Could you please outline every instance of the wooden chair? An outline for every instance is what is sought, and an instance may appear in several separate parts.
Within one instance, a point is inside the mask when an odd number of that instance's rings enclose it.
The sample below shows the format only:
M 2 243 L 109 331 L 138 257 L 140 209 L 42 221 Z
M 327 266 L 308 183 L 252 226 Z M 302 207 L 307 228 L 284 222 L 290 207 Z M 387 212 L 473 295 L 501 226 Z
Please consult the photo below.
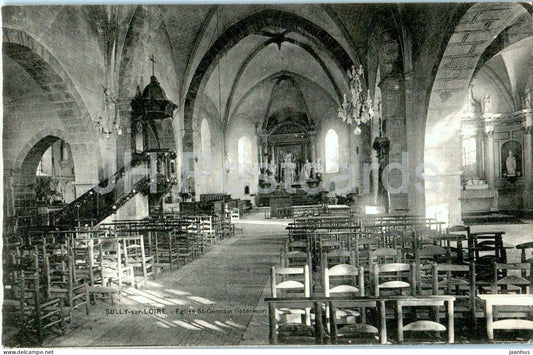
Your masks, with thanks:
M 128 237 L 122 237 L 123 243 L 125 263 L 126 266 L 133 266 L 134 273 L 136 269 L 141 271 L 145 285 L 148 281 L 148 277 L 152 276 L 154 271 L 153 264 L 153 258 L 146 255 L 144 247 L 144 240 L 143 236 L 132 236 Z
M 189 223 L 186 228 L 187 242 L 187 247 L 188 251 L 192 253 L 192 258 L 195 259 L 202 255 L 205 247 L 206 241 L 202 232 L 202 228 L 200 222 L 200 218 L 192 216 L 188 216 L 187 219 Z
M 491 293 L 496 294 L 504 294 L 508 293 L 523 294 L 533 294 L 533 263 L 499 263 L 495 262 L 493 265 L 493 278 L 491 288 Z
M 240 218 L 240 216 L 239 209 L 235 208 L 232 208 L 229 212 L 230 219 L 230 223 L 233 224 L 239 222 Z
M 119 288 L 108 285 L 109 273 L 104 266 L 104 257 L 103 245 L 100 241 L 96 244 L 95 253 L 98 257 L 94 260 L 87 263 L 89 270 L 82 270 L 83 277 L 86 277 L 86 271 L 90 275 L 94 272 L 93 268 L 98 271 L 98 280 L 92 279 L 91 283 L 87 284 L 87 292 L 89 296 L 89 301 L 93 304 L 95 304 L 95 299 L 97 295 L 104 297 L 109 297 L 112 305 L 114 302 L 114 295 L 120 296 L 120 290 Z
M 470 227 L 463 225 L 454 225 L 446 229 L 446 234 L 451 235 L 462 236 L 467 242 L 467 248 L 468 256 L 467 261 L 471 262 L 475 261 L 474 242 L 470 234 Z M 456 242 L 456 248 L 455 252 L 457 255 L 461 255 L 461 260 L 465 260 L 463 247 L 462 247 L 462 243 L 458 244 Z M 461 248 L 459 251 L 459 245 Z
M 342 307 L 338 303 L 333 312 L 329 311 L 329 304 L 326 309 L 326 313 L 328 321 L 328 329 L 335 334 L 336 339 L 346 341 L 350 339 L 368 338 L 366 340 L 372 341 L 378 338 L 379 331 L 377 327 L 367 324 L 367 309 L 376 309 L 376 302 L 362 302 L 360 307 Z M 365 296 L 364 270 L 348 264 L 339 264 L 324 270 L 324 293 L 325 297 L 346 298 L 351 299 Z M 370 308 L 364 307 L 369 304 Z M 358 317 L 361 320 L 357 321 Z
M 308 307 L 303 309 L 287 308 L 283 308 L 275 309 L 274 313 L 275 323 L 277 324 L 276 337 L 283 343 L 288 343 L 302 341 L 302 337 L 308 341 L 315 342 L 315 330 L 311 325 L 311 308 Z M 274 299 L 278 298 L 303 297 L 307 298 L 310 297 L 310 279 L 309 268 L 307 265 L 303 267 L 285 268 L 277 268 L 271 265 L 271 292 Z
M 465 325 L 476 326 L 477 322 L 477 308 L 475 268 L 474 262 L 468 265 L 442 264 L 434 263 L 432 268 L 433 270 L 433 295 L 451 295 L 456 298 L 455 307 L 455 317 L 467 320 Z
M 19 303 L 18 313 L 19 317 L 20 335 L 24 342 L 30 342 L 36 340 L 38 345 L 42 344 L 45 337 L 50 331 L 60 335 L 64 335 L 65 329 L 65 317 L 63 307 L 63 299 L 57 298 L 46 300 L 44 286 L 40 281 L 41 277 L 39 270 L 23 271 L 19 280 L 20 284 Z
M 88 301 L 87 285 L 84 279 L 80 278 L 76 279 L 74 273 L 74 264 L 71 256 L 66 247 L 62 246 L 54 252 L 50 247 L 43 246 L 44 260 L 44 265 L 43 269 L 45 277 L 47 290 L 47 299 L 53 299 L 58 297 L 62 298 L 66 307 L 65 311 L 69 311 L 69 318 L 72 319 L 72 312 L 81 307 L 85 307 L 86 314 L 89 314 Z
M 527 255 L 528 249 L 533 249 L 533 241 L 528 241 L 530 242 L 520 243 L 514 247 L 520 250 L 521 250 L 521 261 L 522 263 L 527 262 L 533 262 L 533 254 L 531 254 Z M 530 253 L 532 251 L 530 250 L 529 250 Z
M 486 329 L 489 341 L 494 341 L 494 330 L 522 330 L 533 331 L 533 319 L 531 310 L 533 309 L 533 295 L 527 294 L 483 294 L 478 296 L 484 303 L 485 307 Z M 516 312 L 510 317 L 500 311 L 496 311 L 497 308 L 506 310 L 512 308 L 525 308 L 529 310 L 528 312 L 522 312 L 519 316 Z
M 193 261 L 195 257 L 194 252 L 194 242 L 188 233 L 186 228 L 181 227 L 173 230 L 172 233 L 172 238 L 174 239 L 175 243 L 178 253 L 178 260 L 181 265 L 185 265 Z
M 289 239 L 286 250 L 289 251 L 293 251 L 310 252 L 311 248 L 310 248 L 308 240 L 298 240 L 290 241 Z
M 397 323 L 398 337 L 398 342 L 403 343 L 405 332 L 416 332 L 420 333 L 435 332 L 440 333 L 446 331 L 448 332 L 447 342 L 451 344 L 454 343 L 454 303 L 455 297 L 451 296 L 429 296 L 425 297 L 408 297 L 404 299 L 400 299 L 396 300 Z M 428 307 L 432 308 L 437 307 L 446 307 L 447 321 L 447 326 L 441 323 L 437 312 L 434 313 L 435 318 L 430 320 L 430 312 L 425 311 L 421 317 L 422 312 L 417 312 L 417 308 L 422 308 L 427 309 Z M 404 321 L 404 311 L 408 306 L 411 310 L 411 314 L 416 319 L 406 325 Z
M 345 296 L 349 297 L 354 296 L 358 296 L 362 297 L 365 296 L 364 271 L 363 268 L 358 268 L 352 265 L 346 264 L 339 264 L 329 268 L 324 269 L 324 293 L 325 297 L 336 296 Z
M 382 344 L 387 344 L 387 334 L 386 317 L 385 300 L 376 300 L 365 298 L 350 298 L 345 300 L 339 299 L 329 300 L 327 309 L 329 310 L 328 317 L 329 322 L 328 326 L 330 333 L 331 344 L 365 344 L 378 342 Z M 360 309 L 363 316 L 371 310 L 375 317 L 367 317 L 359 322 L 338 324 L 337 320 L 343 318 L 346 309 Z
M 270 344 L 275 345 L 280 343 L 300 345 L 305 344 L 324 344 L 327 336 L 324 332 L 324 325 L 322 313 L 323 304 L 310 298 L 265 298 L 268 304 L 269 326 L 269 338 Z M 279 319 L 280 312 L 285 312 L 286 309 L 314 309 L 315 319 L 313 324 L 309 325 L 298 322 L 289 323 Z
M 108 239 L 104 242 L 107 244 L 106 251 L 102 253 L 102 273 L 103 281 L 102 286 L 107 287 L 118 287 L 118 295 L 122 290 L 125 283 L 132 287 L 135 287 L 134 269 L 134 265 L 126 265 L 126 255 L 123 249 L 123 240 L 120 238 L 114 238 L 112 239 Z
M 200 220 L 202 231 L 206 238 L 208 245 L 212 245 L 216 244 L 218 240 L 217 235 L 213 226 L 212 217 L 210 216 L 202 216 Z
M 416 287 L 416 277 L 415 266 L 414 264 L 400 263 L 388 263 L 384 264 L 373 264 L 372 279 L 373 277 L 373 289 L 375 297 L 380 297 L 384 290 L 388 294 L 403 294 L 414 295 Z
M 437 245 L 424 245 L 423 247 L 415 252 L 417 279 L 417 294 L 422 295 L 428 295 L 432 293 L 433 287 L 433 264 L 436 263 L 442 264 L 443 263 L 450 263 L 450 257 L 449 250 Z
M 175 266 L 177 269 L 179 262 L 179 255 L 176 240 L 171 230 L 167 229 L 162 229 L 155 232 L 153 236 L 154 240 L 154 273 L 156 277 L 159 270 L 168 267 L 171 272 Z M 206 237 L 212 233 L 204 233 Z M 211 244 L 212 240 L 210 238 L 209 243 Z
M 102 262 L 100 244 L 99 240 L 91 239 L 73 239 L 71 242 L 70 251 L 73 264 L 73 276 L 75 280 L 83 279 L 90 288 L 102 284 Z
M 363 266 L 367 270 L 371 270 L 370 254 L 374 251 L 379 248 L 380 242 L 380 237 L 372 233 L 359 232 L 351 243 L 350 250 L 354 250 L 356 262 L 355 261 L 355 266 Z

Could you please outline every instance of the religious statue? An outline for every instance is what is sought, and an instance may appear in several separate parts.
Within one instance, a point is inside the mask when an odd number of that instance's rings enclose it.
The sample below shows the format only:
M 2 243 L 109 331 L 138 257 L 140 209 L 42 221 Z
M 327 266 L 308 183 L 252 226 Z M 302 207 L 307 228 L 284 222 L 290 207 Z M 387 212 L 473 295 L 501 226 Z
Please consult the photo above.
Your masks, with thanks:
M 489 114 L 493 113 L 492 110 L 492 103 L 491 96 L 487 94 L 486 94 L 483 99 L 483 113 L 485 114 Z
M 303 174 L 304 180 L 306 180 L 310 179 L 311 175 L 311 164 L 310 164 L 308 159 L 307 158 L 303 167 Z
M 507 177 L 513 177 L 517 175 L 517 171 L 516 170 L 517 164 L 515 156 L 513 155 L 513 151 L 509 149 L 509 153 L 505 163 L 506 165 L 507 173 Z
M 480 100 L 475 99 L 473 91 L 473 85 L 470 85 L 468 94 L 466 100 L 466 109 L 468 113 L 473 113 L 480 112 L 481 110 L 480 105 L 481 107 Z
M 284 163 L 285 173 L 285 182 L 286 184 L 290 184 L 294 181 L 296 164 L 292 162 L 292 153 L 288 153 L 285 157 Z
M 323 171 L 324 171 L 321 163 L 321 159 L 319 158 L 318 157 L 316 164 L 316 178 L 318 181 L 322 181 L 322 177 Z
M 268 180 L 271 181 L 275 181 L 276 167 L 277 166 L 273 163 L 269 163 L 266 168 L 266 172 L 268 176 Z

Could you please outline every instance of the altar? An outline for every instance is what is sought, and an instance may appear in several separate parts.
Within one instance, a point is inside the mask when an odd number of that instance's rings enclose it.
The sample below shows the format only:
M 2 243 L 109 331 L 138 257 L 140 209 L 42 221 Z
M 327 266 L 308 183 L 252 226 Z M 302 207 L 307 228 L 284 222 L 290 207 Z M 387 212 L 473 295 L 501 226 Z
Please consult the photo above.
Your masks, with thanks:
M 290 186 L 304 183 L 308 180 L 316 180 L 322 168 L 317 168 L 316 149 L 315 141 L 316 137 L 316 132 L 313 124 L 304 112 L 295 112 L 291 110 L 273 115 L 266 120 L 260 132 L 259 159 L 262 177 L 259 182 L 260 185 L 269 182 Z

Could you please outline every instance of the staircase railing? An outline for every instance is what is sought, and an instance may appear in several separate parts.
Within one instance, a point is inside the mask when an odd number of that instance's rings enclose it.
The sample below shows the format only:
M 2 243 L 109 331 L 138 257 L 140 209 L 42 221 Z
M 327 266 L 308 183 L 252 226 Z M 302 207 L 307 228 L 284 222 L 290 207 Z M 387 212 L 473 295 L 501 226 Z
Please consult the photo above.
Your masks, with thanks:
M 82 225 L 95 225 L 119 209 L 139 192 L 147 194 L 153 193 L 162 194 L 168 192 L 175 180 L 170 177 L 169 160 L 174 158 L 175 154 L 166 150 L 156 150 L 134 155 L 130 163 L 120 169 L 110 177 L 105 179 L 59 211 L 50 216 L 50 224 L 57 226 L 67 226 L 74 227 Z

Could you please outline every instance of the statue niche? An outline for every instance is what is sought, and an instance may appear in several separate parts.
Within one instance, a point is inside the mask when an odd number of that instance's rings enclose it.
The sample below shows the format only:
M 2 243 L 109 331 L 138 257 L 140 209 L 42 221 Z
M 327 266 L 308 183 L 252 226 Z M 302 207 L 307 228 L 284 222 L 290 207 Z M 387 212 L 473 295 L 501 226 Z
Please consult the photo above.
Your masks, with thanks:
M 508 141 L 502 145 L 501 152 L 501 165 L 502 177 L 506 178 L 511 182 L 515 182 L 522 174 L 522 147 L 520 143 L 516 141 Z

